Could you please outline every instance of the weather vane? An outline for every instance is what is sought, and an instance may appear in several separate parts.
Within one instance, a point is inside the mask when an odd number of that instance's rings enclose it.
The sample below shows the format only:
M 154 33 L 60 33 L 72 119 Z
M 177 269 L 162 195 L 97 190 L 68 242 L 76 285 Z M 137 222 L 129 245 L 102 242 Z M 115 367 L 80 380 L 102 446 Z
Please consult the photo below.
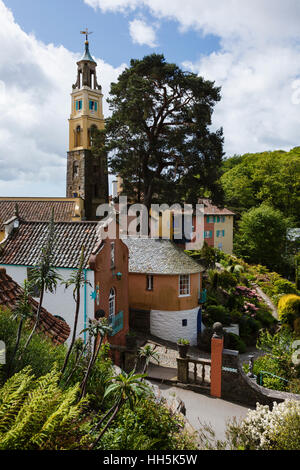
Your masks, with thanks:
M 86 37 L 86 41 L 88 41 L 88 36 L 94 32 L 89 32 L 87 27 L 84 31 L 80 31 L 80 34 L 84 34 Z

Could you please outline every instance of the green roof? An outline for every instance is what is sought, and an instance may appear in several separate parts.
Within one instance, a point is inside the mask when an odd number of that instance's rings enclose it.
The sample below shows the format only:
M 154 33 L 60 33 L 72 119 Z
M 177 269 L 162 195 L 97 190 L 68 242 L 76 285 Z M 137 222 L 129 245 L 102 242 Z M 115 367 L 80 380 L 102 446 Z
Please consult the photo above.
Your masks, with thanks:
M 90 61 L 94 63 L 96 63 L 94 59 L 92 57 L 89 51 L 89 44 L 87 41 L 85 44 L 85 51 L 83 57 L 82 56 L 81 61 Z

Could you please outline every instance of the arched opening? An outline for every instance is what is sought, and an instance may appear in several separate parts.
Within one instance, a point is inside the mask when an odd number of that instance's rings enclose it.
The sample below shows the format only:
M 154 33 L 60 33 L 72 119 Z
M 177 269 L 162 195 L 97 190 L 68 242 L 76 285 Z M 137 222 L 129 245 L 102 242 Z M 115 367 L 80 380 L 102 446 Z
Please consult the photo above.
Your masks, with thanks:
M 77 126 L 75 132 L 75 147 L 80 147 L 81 145 L 81 127 L 79 126 Z
M 73 178 L 78 176 L 79 174 L 79 163 L 78 161 L 74 161 L 73 166 Z
M 116 293 L 114 288 L 111 288 L 109 296 L 109 323 L 112 323 L 114 316 L 115 318 L 116 304 Z
M 97 130 L 98 130 L 97 126 L 93 124 L 88 131 L 88 135 L 89 145 L 91 148 L 93 145 Z

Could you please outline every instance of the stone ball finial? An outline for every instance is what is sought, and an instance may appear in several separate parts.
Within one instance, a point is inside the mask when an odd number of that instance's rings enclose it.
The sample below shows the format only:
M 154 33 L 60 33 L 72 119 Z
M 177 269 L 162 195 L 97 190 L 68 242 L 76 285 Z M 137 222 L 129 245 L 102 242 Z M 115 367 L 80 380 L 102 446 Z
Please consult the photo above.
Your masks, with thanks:
M 218 322 L 215 322 L 213 326 L 213 337 L 216 338 L 222 338 L 224 334 L 223 327 L 222 323 Z

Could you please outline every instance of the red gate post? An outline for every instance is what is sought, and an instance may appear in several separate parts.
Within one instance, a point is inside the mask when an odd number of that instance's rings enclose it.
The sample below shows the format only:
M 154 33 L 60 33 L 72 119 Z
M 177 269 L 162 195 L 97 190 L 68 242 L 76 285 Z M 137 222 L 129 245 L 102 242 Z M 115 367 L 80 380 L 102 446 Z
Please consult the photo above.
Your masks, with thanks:
M 213 326 L 214 333 L 211 342 L 211 380 L 210 395 L 214 397 L 221 398 L 222 378 L 222 358 L 224 341 L 223 334 L 223 328 L 221 323 L 215 323 Z

